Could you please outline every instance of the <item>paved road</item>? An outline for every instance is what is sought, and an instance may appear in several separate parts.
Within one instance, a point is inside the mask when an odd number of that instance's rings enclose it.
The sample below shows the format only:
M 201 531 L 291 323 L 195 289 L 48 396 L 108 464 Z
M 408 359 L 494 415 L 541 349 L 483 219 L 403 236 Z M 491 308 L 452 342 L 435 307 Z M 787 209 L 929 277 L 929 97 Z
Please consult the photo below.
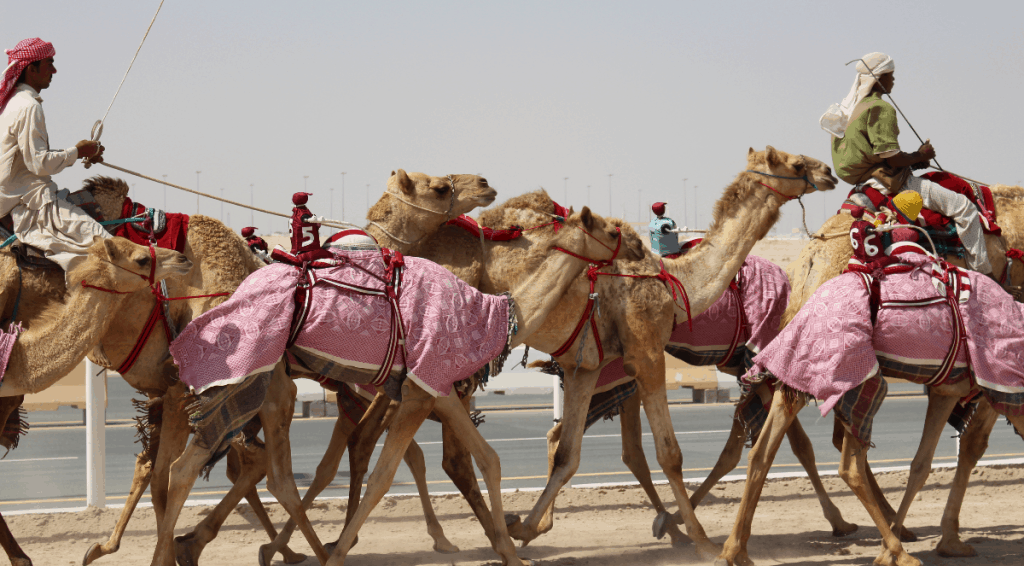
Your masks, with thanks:
M 85 427 L 36 427 L 23 441 L 21 446 L 0 462 L 5 488 L 0 496 L 0 512 L 83 507 L 85 503 Z M 551 410 L 488 411 L 481 431 L 502 457 L 503 488 L 542 488 L 546 469 L 545 433 L 551 424 Z M 682 404 L 671 407 L 672 420 L 684 455 L 684 478 L 703 478 L 716 461 L 731 423 L 733 407 L 727 404 L 707 405 Z M 919 440 L 927 400 L 922 395 L 889 396 L 873 426 L 875 447 L 869 454 L 874 468 L 908 465 Z M 582 464 L 572 483 L 576 484 L 632 481 L 632 476 L 621 462 L 618 420 L 596 424 L 584 439 Z M 135 452 L 134 428 L 128 425 L 108 426 L 106 483 L 109 504 L 123 503 L 130 484 Z M 332 430 L 333 419 L 296 419 L 293 424 L 293 461 L 300 487 L 309 483 Z M 813 406 L 801 412 L 802 423 L 812 439 L 821 470 L 836 470 L 838 453 L 831 446 L 832 418 L 821 418 Z M 440 426 L 428 421 L 416 436 L 425 453 L 432 493 L 456 490 L 440 468 Z M 996 425 L 986 459 L 1024 458 L 1024 446 L 1008 426 Z M 229 486 L 220 464 L 208 482 L 197 481 L 192 500 L 217 499 Z M 132 391 L 112 381 L 109 419 L 126 418 L 131 412 L 121 408 Z M 955 462 L 956 445 L 947 426 L 948 435 L 940 442 L 936 462 Z M 402 465 L 396 477 L 392 493 L 415 493 L 409 471 Z M 784 445 L 772 471 L 800 471 L 800 466 Z M 548 396 L 523 396 L 480 400 L 487 405 L 512 401 L 523 404 L 551 402 Z M 347 459 L 326 496 L 347 495 Z M 63 413 L 32 413 L 29 420 L 81 419 L 81 412 L 68 409 Z M 653 468 L 657 468 L 652 439 L 645 421 L 644 449 Z M 743 474 L 744 459 L 736 473 Z M 664 479 L 659 470 L 654 479 Z

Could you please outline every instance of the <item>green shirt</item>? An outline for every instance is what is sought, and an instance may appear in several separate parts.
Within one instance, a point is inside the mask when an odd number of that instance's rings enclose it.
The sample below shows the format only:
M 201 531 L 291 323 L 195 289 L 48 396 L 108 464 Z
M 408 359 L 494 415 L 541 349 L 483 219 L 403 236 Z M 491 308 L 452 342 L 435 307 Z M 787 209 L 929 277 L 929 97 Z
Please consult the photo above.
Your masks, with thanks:
M 878 92 L 873 92 L 854 108 L 851 121 L 843 138 L 832 137 L 832 155 L 834 168 L 838 176 L 846 182 L 854 185 L 862 183 L 871 178 L 871 172 L 885 160 L 878 154 L 900 149 L 897 139 L 899 132 L 895 108 L 883 100 Z

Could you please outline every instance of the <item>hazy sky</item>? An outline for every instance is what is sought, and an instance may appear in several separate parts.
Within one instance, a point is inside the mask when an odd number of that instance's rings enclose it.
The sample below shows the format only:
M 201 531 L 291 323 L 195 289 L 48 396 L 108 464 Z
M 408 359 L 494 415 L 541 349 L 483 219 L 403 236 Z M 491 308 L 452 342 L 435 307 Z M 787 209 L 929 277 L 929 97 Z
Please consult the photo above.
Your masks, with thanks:
M 825 109 L 845 96 L 856 72 L 843 64 L 872 51 L 884 51 L 897 61 L 895 99 L 922 136 L 931 139 L 944 168 L 992 183 L 1024 184 L 1024 167 L 1019 164 L 1020 99 L 1024 93 L 1024 2 L 847 2 L 642 2 L 464 1 L 404 2 L 167 0 L 108 117 L 102 139 L 109 162 L 193 188 L 211 192 L 247 202 L 253 185 L 256 206 L 289 212 L 291 194 L 308 183 L 313 211 L 327 215 L 342 216 L 342 171 L 346 221 L 362 221 L 368 194 L 374 202 L 394 168 L 433 174 L 480 173 L 499 191 L 499 201 L 542 186 L 567 205 L 589 204 L 598 213 L 614 215 L 646 221 L 653 201 L 666 200 L 679 224 L 706 226 L 712 201 L 745 165 L 746 150 L 768 146 L 829 161 L 829 137 L 816 123 Z M 57 75 L 43 95 L 52 146 L 64 148 L 88 136 L 93 122 L 102 117 L 159 2 L 150 0 L 76 2 L 5 2 L 0 19 L 0 42 L 8 49 L 24 38 L 38 36 L 55 44 Z M 842 184 L 835 192 L 805 197 L 812 231 L 840 205 L 849 187 Z M 126 177 L 141 202 L 163 208 L 163 188 L 149 181 Z M 75 189 L 87 175 L 118 173 L 108 168 L 75 166 L 55 178 L 60 186 Z M 167 210 L 195 214 L 197 197 L 168 187 Z M 799 225 L 800 205 L 785 205 L 779 233 Z M 255 213 L 255 224 L 264 232 L 283 230 L 286 221 Z M 235 230 L 249 223 L 250 211 L 224 205 Z M 901 119 L 901 146 L 911 152 L 919 143 Z M 204 198 L 199 211 L 219 218 L 222 204 Z

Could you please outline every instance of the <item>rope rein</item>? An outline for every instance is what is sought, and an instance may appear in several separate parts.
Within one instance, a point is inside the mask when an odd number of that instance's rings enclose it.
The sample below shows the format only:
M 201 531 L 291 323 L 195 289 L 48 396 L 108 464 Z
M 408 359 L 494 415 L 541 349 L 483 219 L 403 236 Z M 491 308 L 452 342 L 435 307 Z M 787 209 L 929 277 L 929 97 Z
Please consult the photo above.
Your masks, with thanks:
M 155 13 L 122 79 L 118 86 L 112 99 L 102 118 L 94 123 L 91 132 L 90 141 L 98 141 L 102 133 L 105 120 L 131 69 L 165 1 L 161 0 Z M 83 159 L 85 169 L 88 169 L 92 164 L 88 158 Z

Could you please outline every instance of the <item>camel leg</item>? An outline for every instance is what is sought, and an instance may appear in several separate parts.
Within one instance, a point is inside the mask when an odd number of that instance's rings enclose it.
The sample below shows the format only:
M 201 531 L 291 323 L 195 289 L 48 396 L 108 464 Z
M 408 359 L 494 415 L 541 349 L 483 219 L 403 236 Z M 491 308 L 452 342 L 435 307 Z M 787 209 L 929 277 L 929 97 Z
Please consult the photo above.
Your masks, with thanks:
M 930 473 L 935 451 L 947 420 L 960 398 L 935 394 L 933 390 L 929 390 L 929 400 L 922 437 L 917 451 L 911 465 L 906 489 L 896 516 L 891 524 L 894 531 L 898 531 L 902 527 L 914 498 L 923 487 Z M 887 555 L 888 550 L 883 547 L 883 553 L 877 563 L 891 563 L 893 557 Z
M 266 449 L 269 459 L 269 465 L 267 469 L 267 488 L 297 524 L 321 564 L 327 561 L 329 556 L 315 532 L 306 514 L 293 477 L 289 430 L 294 409 L 297 386 L 286 374 L 283 364 L 279 364 L 274 370 L 263 405 L 260 409 L 259 415 L 264 428 Z
M 681 545 L 689 542 L 688 538 L 680 531 L 673 516 L 668 513 L 654 486 L 649 467 L 642 446 L 641 406 L 639 394 L 634 394 L 624 401 L 620 409 L 620 424 L 622 447 L 621 459 L 641 485 L 652 504 L 658 516 L 662 518 L 659 527 L 655 527 L 655 536 L 660 539 L 667 533 L 670 537 L 673 545 Z
M 694 511 L 682 480 L 682 454 L 675 436 L 668 407 L 664 376 L 665 372 L 664 358 L 660 351 L 653 359 L 631 360 L 626 363 L 635 365 L 641 400 L 653 433 L 658 461 L 674 493 L 686 534 L 693 540 L 699 555 L 708 560 L 713 559 L 719 552 L 719 548 L 709 540 Z
M 972 546 L 961 541 L 959 533 L 959 517 L 971 473 L 987 449 L 990 435 L 998 416 L 987 401 L 982 399 L 968 426 L 961 436 L 957 468 L 941 521 L 942 536 L 936 548 L 937 553 L 944 557 L 969 557 L 977 554 Z
M 561 423 L 561 433 L 553 461 L 554 466 L 544 490 L 525 521 L 521 523 L 519 517 L 512 515 L 504 519 L 512 537 L 522 541 L 524 546 L 544 532 L 540 530 L 541 518 L 552 505 L 560 489 L 568 482 L 578 469 L 586 416 L 589 406 L 590 400 L 600 374 L 600 368 L 592 370 L 581 370 L 573 377 L 574 368 L 564 366 L 566 373 L 564 384 L 563 419 Z
M 191 533 L 175 538 L 176 556 L 179 566 L 196 566 L 199 562 L 199 557 L 207 544 L 216 537 L 222 525 L 244 496 L 270 538 L 274 539 L 278 534 L 263 505 L 258 496 L 256 485 L 266 476 L 267 456 L 265 448 L 255 440 L 251 445 L 244 447 L 237 443 L 233 445 L 227 456 L 227 477 L 233 484 L 228 493 Z M 304 561 L 306 557 L 287 548 L 283 552 L 286 563 L 292 564 Z
M 751 534 L 751 526 L 755 510 L 772 463 L 788 428 L 805 402 L 801 396 L 787 400 L 787 389 L 781 388 L 774 393 L 767 418 L 757 441 L 748 453 L 747 477 L 735 524 L 715 564 L 733 566 L 752 566 L 746 547 Z
M 448 476 L 456 486 L 464 497 L 480 523 L 488 539 L 494 542 L 495 538 L 494 524 L 491 519 L 491 512 L 485 502 L 477 480 L 472 460 L 472 456 L 465 445 L 449 424 L 442 422 L 443 447 L 442 467 Z M 464 399 L 463 404 L 468 400 Z
M 170 465 L 167 489 L 166 507 L 158 528 L 158 536 L 152 566 L 175 566 L 174 545 L 174 528 L 181 510 L 198 476 L 213 454 L 213 449 L 199 447 L 194 442 L 190 442 L 181 455 Z M 162 448 L 169 446 L 162 443 Z
M 15 539 L 2 515 L 0 515 L 0 545 L 7 555 L 12 566 L 32 566 L 31 560 L 20 547 Z
M 412 473 L 416 484 L 427 525 L 427 530 L 434 542 L 433 547 L 436 552 L 450 554 L 459 552 L 459 548 L 447 539 L 431 504 L 429 491 L 426 479 L 426 466 L 422 450 L 414 440 L 412 440 L 403 458 Z
M 186 386 L 182 383 L 177 383 L 168 388 L 163 397 L 161 422 L 158 426 L 159 446 L 152 469 L 150 489 L 158 533 L 160 532 L 169 494 L 169 476 L 172 463 L 182 455 L 188 443 L 191 431 L 184 405 L 184 397 L 186 393 Z
M 359 506 L 363 484 L 363 479 L 368 470 L 371 457 L 377 441 L 393 420 L 400 406 L 399 404 L 389 401 L 384 394 L 379 393 L 376 397 L 374 403 L 381 398 L 381 404 L 378 410 L 370 414 L 370 411 L 361 419 L 353 438 L 349 441 L 349 453 L 350 475 L 349 496 L 346 512 L 346 526 L 354 517 Z M 328 551 L 332 553 L 337 541 L 328 546 Z M 356 534 L 351 543 L 353 547 L 358 541 L 358 534 Z
M 452 427 L 454 433 L 467 446 L 478 466 L 486 484 L 491 505 L 492 520 L 495 527 L 494 537 L 491 541 L 492 548 L 502 557 L 502 564 L 507 566 L 524 564 L 516 554 L 514 545 L 503 520 L 503 508 L 501 496 L 501 469 L 499 457 L 482 436 L 454 395 L 443 398 L 438 398 L 434 406 L 435 413 L 447 424 Z
M 888 524 L 892 525 L 896 516 L 896 510 L 892 508 L 877 482 L 872 470 L 869 462 L 865 462 L 865 474 L 867 483 L 873 494 L 876 503 L 887 520 Z M 841 454 L 845 433 L 845 428 L 841 421 L 836 417 L 834 420 L 833 445 Z M 909 530 L 904 526 L 900 526 L 900 528 L 894 531 L 899 538 L 901 542 L 915 542 L 917 538 L 916 534 Z
M 309 510 L 316 496 L 329 486 L 336 476 L 348 442 L 356 427 L 343 415 L 339 415 L 335 423 L 329 444 L 321 461 L 318 465 L 314 478 L 302 499 L 303 508 Z M 275 554 L 285 548 L 296 526 L 294 520 L 290 519 L 272 543 L 262 546 L 259 551 L 259 564 L 264 565 L 270 565 Z M 382 414 L 387 405 L 386 400 L 377 397 L 366 413 L 371 414 L 378 410 Z
M 553 471 L 555 467 L 554 462 L 562 432 L 562 422 L 558 422 L 550 429 L 546 435 L 547 441 L 547 461 L 548 465 L 547 474 L 548 481 L 550 482 Z M 545 511 L 542 516 L 538 525 L 538 532 L 543 533 L 548 532 L 553 526 L 553 516 L 555 500 L 552 500 L 551 504 Z
M 906 552 L 899 540 L 890 528 L 889 523 L 879 507 L 873 492 L 866 479 L 867 469 L 867 448 L 847 430 L 844 435 L 843 448 L 840 460 L 840 475 L 857 496 L 875 523 L 882 537 L 883 552 L 873 563 L 880 566 L 921 566 L 921 562 Z
M 812 443 L 801 425 L 798 417 L 795 416 L 787 432 L 787 437 L 794 453 L 805 470 L 817 496 L 825 517 L 832 527 L 832 534 L 836 537 L 842 537 L 854 532 L 858 529 L 857 525 L 844 520 L 840 511 L 831 500 L 818 474 Z
M 732 426 L 726 444 L 715 465 L 707 477 L 694 492 L 690 499 L 692 507 L 696 507 L 717 483 L 727 474 L 736 468 L 741 458 L 745 439 L 743 425 L 737 413 L 734 417 Z
M 391 425 L 381 454 L 373 471 L 369 477 L 365 496 L 362 502 L 348 520 L 326 566 L 343 566 L 348 552 L 354 542 L 359 529 L 390 487 L 399 463 L 402 459 L 415 433 L 433 408 L 435 400 L 425 391 L 407 379 L 402 387 L 402 402 Z
M 149 453 L 145 451 L 137 455 L 131 488 L 128 497 L 112 533 L 107 542 L 103 544 L 94 544 L 89 547 L 82 561 L 82 566 L 87 566 L 99 558 L 117 552 L 128 523 L 139 501 L 151 482 L 153 470 L 153 463 Z

